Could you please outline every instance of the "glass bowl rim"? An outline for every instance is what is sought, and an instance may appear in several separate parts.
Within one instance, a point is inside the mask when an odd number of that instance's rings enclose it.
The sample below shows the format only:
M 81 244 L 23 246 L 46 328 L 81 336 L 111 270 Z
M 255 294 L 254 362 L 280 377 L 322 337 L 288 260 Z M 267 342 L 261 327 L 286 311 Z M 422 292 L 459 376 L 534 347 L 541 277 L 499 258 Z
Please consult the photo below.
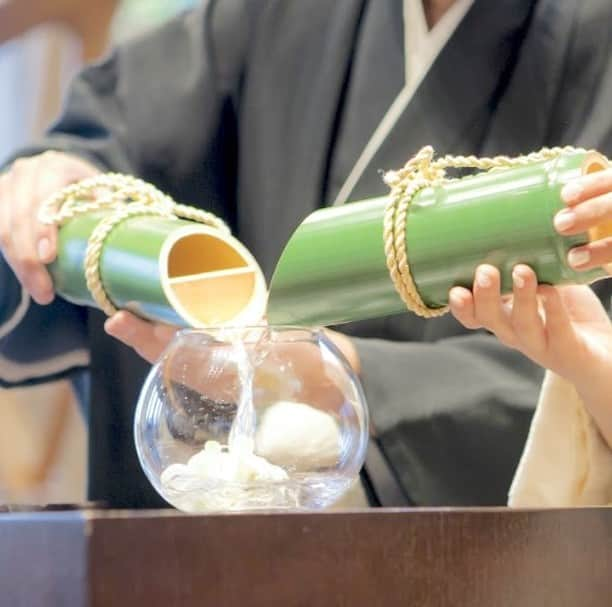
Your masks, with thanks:
M 311 341 L 312 337 L 317 336 L 321 336 L 333 343 L 333 340 L 326 333 L 326 328 L 322 326 L 310 326 L 283 324 L 279 325 L 257 324 L 249 324 L 245 325 L 234 325 L 202 327 L 183 327 L 176 331 L 171 341 L 179 340 L 182 336 L 195 335 L 209 336 L 213 337 L 221 335 L 224 333 L 257 331 L 286 334 L 292 332 L 299 332 L 301 336 L 292 339 L 288 338 L 286 343 Z M 311 339 L 306 339 L 302 336 L 310 336 Z

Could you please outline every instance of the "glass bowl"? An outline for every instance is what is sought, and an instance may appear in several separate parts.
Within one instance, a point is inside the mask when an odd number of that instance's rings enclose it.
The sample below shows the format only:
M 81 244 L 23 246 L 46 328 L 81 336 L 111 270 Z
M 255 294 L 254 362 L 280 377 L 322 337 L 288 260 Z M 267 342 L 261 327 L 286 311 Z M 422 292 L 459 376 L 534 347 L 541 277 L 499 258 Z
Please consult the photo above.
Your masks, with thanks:
M 331 505 L 343 495 L 357 478 L 365 458 L 368 436 L 368 412 L 361 384 L 346 360 L 323 330 L 269 326 L 179 331 L 158 362 L 153 366 L 141 391 L 135 417 L 135 442 L 141 465 L 149 480 L 162 497 L 176 508 L 188 512 L 250 510 L 319 509 Z

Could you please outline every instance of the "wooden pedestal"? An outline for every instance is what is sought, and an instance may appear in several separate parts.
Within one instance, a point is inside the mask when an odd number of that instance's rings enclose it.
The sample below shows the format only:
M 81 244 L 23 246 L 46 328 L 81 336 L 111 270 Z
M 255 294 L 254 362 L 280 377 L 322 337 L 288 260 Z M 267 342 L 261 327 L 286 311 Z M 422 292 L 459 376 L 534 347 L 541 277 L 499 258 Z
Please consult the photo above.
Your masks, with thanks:
M 10 607 L 167 607 L 346 606 L 561 607 L 610 607 L 612 603 L 612 509 L 589 509 L 532 511 L 498 509 L 376 510 L 353 512 L 187 516 L 171 511 L 114 511 L 17 513 L 0 515 L 0 605 Z

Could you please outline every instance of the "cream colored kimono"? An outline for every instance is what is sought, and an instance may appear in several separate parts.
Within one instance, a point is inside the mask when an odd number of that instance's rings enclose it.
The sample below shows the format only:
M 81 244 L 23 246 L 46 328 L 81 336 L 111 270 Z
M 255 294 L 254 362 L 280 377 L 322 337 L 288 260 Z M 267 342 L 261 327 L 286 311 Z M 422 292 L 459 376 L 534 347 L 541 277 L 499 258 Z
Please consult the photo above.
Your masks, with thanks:
M 567 506 L 612 505 L 612 451 L 602 437 L 572 385 L 555 374 L 548 372 L 545 378 L 525 449 L 510 490 L 509 505 L 513 507 L 556 507 Z

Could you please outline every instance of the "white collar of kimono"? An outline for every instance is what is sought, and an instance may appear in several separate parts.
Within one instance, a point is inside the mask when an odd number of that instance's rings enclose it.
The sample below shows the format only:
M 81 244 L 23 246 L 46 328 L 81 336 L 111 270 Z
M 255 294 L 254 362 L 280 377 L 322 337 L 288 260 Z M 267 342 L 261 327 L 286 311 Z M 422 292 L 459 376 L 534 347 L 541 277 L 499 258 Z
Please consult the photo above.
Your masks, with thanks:
M 410 102 L 438 55 L 444 47 L 472 5 L 475 0 L 457 0 L 434 26 L 430 31 L 428 27 L 422 0 L 403 0 L 404 37 L 404 55 L 405 77 L 404 85 L 372 135 L 339 192 L 333 204 L 335 206 L 342 205 L 347 201 L 358 181 Z

